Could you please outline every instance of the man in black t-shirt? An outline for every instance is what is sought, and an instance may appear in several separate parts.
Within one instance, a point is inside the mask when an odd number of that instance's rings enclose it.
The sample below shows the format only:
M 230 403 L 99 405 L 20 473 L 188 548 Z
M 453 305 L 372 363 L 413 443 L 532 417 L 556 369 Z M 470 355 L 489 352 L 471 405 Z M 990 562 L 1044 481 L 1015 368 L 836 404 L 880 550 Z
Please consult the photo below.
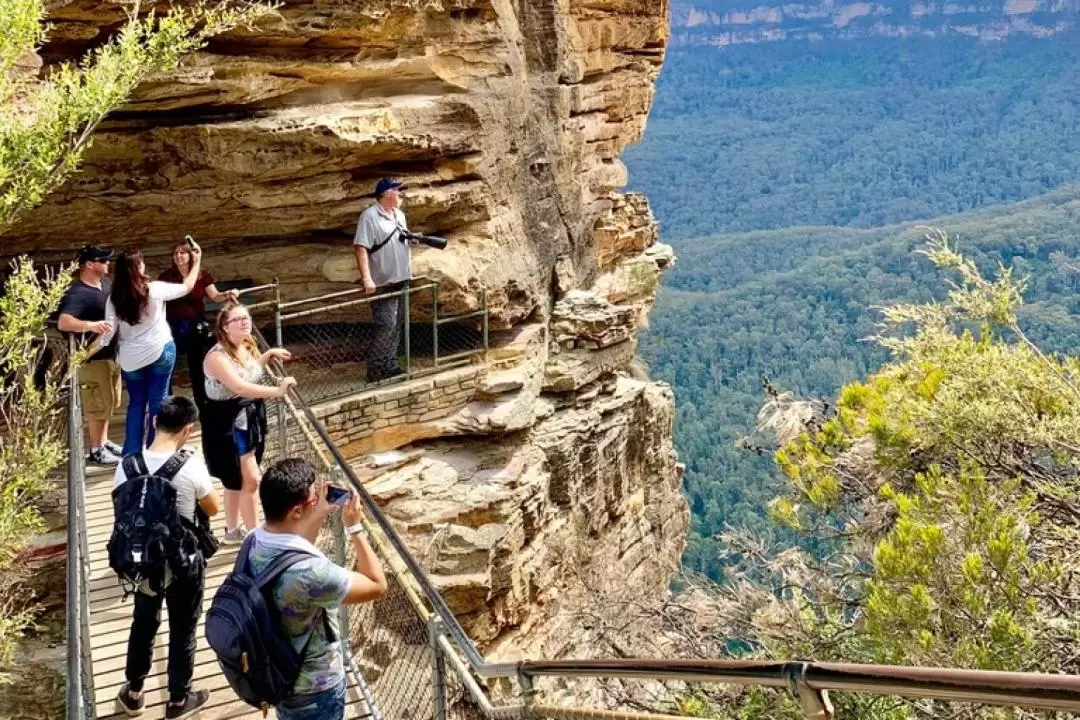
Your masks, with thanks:
M 112 252 L 95 246 L 86 246 L 76 255 L 79 266 L 77 273 L 61 304 L 57 328 L 68 335 L 80 334 L 83 346 L 90 344 L 95 336 L 111 331 L 110 324 L 104 321 L 106 304 L 111 288 L 108 273 Z M 121 448 L 108 440 L 108 424 L 111 416 L 119 406 L 121 397 L 121 381 L 119 369 L 114 361 L 115 347 L 115 343 L 96 352 L 79 370 L 80 393 L 91 449 L 86 461 L 101 465 L 116 465 L 120 460 Z

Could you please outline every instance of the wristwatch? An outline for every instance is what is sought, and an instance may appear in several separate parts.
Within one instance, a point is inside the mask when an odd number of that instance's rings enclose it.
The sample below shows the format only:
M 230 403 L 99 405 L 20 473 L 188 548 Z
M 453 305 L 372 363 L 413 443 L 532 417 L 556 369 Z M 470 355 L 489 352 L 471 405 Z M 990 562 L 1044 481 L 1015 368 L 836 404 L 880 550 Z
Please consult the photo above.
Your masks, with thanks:
M 362 535 L 367 536 L 367 532 L 365 528 L 362 523 L 358 523 L 353 525 L 345 527 L 345 533 L 351 536 L 356 535 Z

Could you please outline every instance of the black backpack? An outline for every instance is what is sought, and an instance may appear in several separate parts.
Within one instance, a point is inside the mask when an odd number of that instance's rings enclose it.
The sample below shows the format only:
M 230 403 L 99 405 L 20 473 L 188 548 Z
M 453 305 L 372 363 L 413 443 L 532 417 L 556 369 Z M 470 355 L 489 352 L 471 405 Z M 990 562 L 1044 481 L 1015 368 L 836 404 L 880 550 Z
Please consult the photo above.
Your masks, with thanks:
M 161 594 L 175 578 L 188 578 L 204 562 L 194 535 L 183 523 L 176 506 L 176 490 L 171 481 L 191 456 L 189 450 L 179 450 L 154 473 L 150 473 L 141 452 L 127 455 L 122 460 L 126 481 L 113 490 L 114 528 L 107 547 L 110 567 L 116 572 L 127 596 L 137 590 L 150 594 Z
M 294 686 L 302 667 L 314 630 L 301 652 L 297 652 L 282 630 L 280 610 L 268 595 L 270 589 L 283 572 L 299 562 L 315 556 L 301 550 L 286 550 L 277 555 L 269 565 L 256 575 L 251 572 L 250 555 L 254 534 L 243 542 L 233 570 L 218 590 L 206 615 L 205 634 L 209 644 L 216 654 L 224 675 L 238 697 L 264 713 L 292 695 Z M 335 636 L 329 624 L 327 612 L 321 614 L 328 642 L 334 642 Z

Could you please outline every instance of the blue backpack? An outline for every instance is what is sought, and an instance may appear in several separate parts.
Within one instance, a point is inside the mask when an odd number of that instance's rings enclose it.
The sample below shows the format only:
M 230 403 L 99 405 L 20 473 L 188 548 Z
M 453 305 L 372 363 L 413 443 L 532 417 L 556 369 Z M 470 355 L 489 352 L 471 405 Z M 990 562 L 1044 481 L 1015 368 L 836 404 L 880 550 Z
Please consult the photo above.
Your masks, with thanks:
M 293 688 L 301 670 L 311 637 L 298 654 L 287 636 L 283 633 L 280 612 L 272 598 L 268 597 L 270 589 L 281 574 L 300 561 L 313 557 L 310 553 L 297 550 L 284 550 L 260 573 L 252 574 L 249 552 L 254 538 L 251 534 L 242 545 L 233 571 L 219 588 L 206 615 L 205 632 L 208 643 L 215 653 L 225 676 L 237 696 L 266 715 L 270 708 L 292 696 Z M 333 642 L 335 638 L 324 610 L 322 619 L 328 641 Z

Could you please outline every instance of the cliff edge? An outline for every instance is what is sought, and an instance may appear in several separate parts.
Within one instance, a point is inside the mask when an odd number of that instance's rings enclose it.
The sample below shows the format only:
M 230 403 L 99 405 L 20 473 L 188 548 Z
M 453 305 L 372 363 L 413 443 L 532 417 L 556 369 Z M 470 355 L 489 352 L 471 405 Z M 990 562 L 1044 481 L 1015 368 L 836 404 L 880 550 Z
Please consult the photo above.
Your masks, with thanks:
M 643 197 L 618 193 L 628 178 L 619 153 L 642 136 L 668 37 L 668 0 L 291 0 L 257 28 L 220 37 L 178 71 L 151 79 L 130 103 L 101 126 L 80 173 L 3 238 L 3 256 L 27 252 L 44 261 L 66 258 L 83 243 L 142 247 L 151 267 L 163 266 L 173 243 L 191 232 L 206 248 L 207 263 L 219 278 L 244 277 L 260 284 L 278 276 L 286 299 L 349 288 L 356 276 L 350 246 L 355 223 L 379 177 L 394 174 L 410 185 L 404 209 L 413 228 L 450 238 L 447 250 L 421 249 L 414 256 L 414 274 L 436 281 L 449 311 L 472 312 L 486 293 L 493 336 L 483 363 L 324 408 L 322 416 L 479 644 L 496 656 L 607 654 L 585 631 L 580 617 L 614 587 L 647 603 L 662 596 L 679 565 L 689 518 L 671 438 L 672 398 L 669 388 L 630 372 L 638 332 L 654 299 L 659 274 L 673 262 Z M 46 63 L 78 56 L 116 30 L 118 6 L 94 0 L 77 0 L 54 7 Z M 368 452 L 400 449 L 405 460 L 387 468 L 369 462 Z

